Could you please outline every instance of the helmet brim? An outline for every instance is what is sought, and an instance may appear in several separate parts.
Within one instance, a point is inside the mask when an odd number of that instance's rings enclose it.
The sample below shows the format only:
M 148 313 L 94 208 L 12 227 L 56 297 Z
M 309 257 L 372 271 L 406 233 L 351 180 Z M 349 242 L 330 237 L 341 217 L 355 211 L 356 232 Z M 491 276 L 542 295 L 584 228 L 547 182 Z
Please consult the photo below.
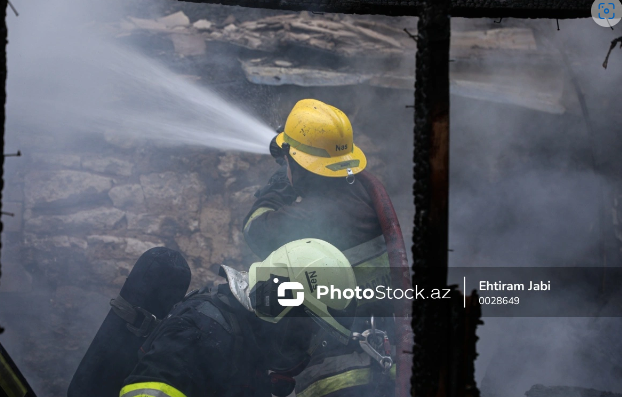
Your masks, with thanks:
M 348 177 L 348 167 L 352 172 L 352 174 L 356 174 L 364 170 L 367 164 L 367 160 L 365 155 L 359 147 L 353 144 L 353 151 L 342 156 L 330 157 L 320 157 L 311 155 L 303 152 L 293 147 L 290 150 L 290 156 L 303 168 L 315 174 L 327 177 Z M 284 133 L 280 133 L 276 138 L 276 142 L 279 147 L 282 147 L 284 140 Z

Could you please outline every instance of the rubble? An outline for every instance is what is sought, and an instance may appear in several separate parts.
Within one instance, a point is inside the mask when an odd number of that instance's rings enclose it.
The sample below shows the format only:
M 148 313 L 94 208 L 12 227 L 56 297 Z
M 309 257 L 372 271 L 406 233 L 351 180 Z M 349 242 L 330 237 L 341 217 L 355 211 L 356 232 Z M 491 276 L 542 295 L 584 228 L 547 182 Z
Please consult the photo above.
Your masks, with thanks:
M 167 27 L 164 23 L 153 20 L 144 19 L 129 17 L 129 19 L 133 24 L 125 24 L 121 25 L 123 29 L 132 30 L 136 28 L 155 31 L 167 31 Z
M 204 20 L 179 28 L 163 30 L 156 24 L 143 24 L 141 29 L 169 35 L 173 41 L 177 53 L 181 55 L 201 55 L 205 53 L 205 41 L 219 41 L 253 51 L 245 56 L 243 51 L 239 61 L 248 81 L 257 84 L 278 86 L 283 85 L 295 85 L 306 87 L 339 86 L 366 84 L 377 87 L 411 90 L 414 85 L 414 58 L 416 43 L 402 28 L 356 16 L 318 15 L 302 12 L 267 17 L 238 23 L 232 15 L 220 23 Z M 538 48 L 533 31 L 527 28 L 506 27 L 483 30 L 452 31 L 451 56 L 455 62 L 451 69 L 451 90 L 454 95 L 499 103 L 515 105 L 554 114 L 561 114 L 568 110 L 579 112 L 573 100 L 561 101 L 566 81 L 562 74 L 551 74 L 550 70 L 559 69 L 561 60 L 556 56 Z M 317 55 L 329 55 L 333 61 L 321 65 L 298 58 L 294 60 L 277 58 L 282 49 L 293 49 L 315 50 Z M 482 62 L 495 64 L 494 70 L 481 68 Z M 538 81 L 530 81 L 530 76 L 542 76 Z M 415 29 L 409 29 L 410 35 L 416 35 Z M 513 79 L 503 78 L 509 73 Z M 257 52 L 264 54 L 258 59 Z M 516 65 L 522 65 L 517 72 Z
M 245 48 L 267 52 L 275 52 L 278 48 L 288 45 L 293 45 L 331 51 L 343 57 L 384 58 L 394 56 L 400 57 L 413 55 L 416 50 L 416 43 L 400 28 L 379 22 L 350 16 L 345 17 L 329 15 L 311 15 L 304 11 L 297 14 L 278 15 L 240 23 L 231 15 L 219 24 L 203 19 L 197 21 L 190 25 L 188 18 L 181 12 L 156 20 L 129 19 L 134 23 L 119 25 L 120 30 L 132 30 L 136 28 L 150 31 L 189 34 L 208 40 L 224 41 Z M 455 31 L 452 35 L 452 49 L 462 51 L 471 49 L 535 51 L 537 47 L 532 31 L 524 28 L 501 28 L 482 31 Z M 410 29 L 411 34 L 416 35 L 416 31 Z
M 181 11 L 180 11 L 173 14 L 157 19 L 157 22 L 163 24 L 166 28 L 185 27 L 190 26 L 190 21 L 188 17 Z
M 324 86 L 338 86 L 368 83 L 372 77 L 371 75 L 346 73 L 332 71 L 315 68 L 289 68 L 270 65 L 276 62 L 268 61 L 266 66 L 257 62 L 245 62 L 241 61 L 241 65 L 248 80 L 254 84 L 275 85 L 287 85 L 291 84 L 305 87 Z M 414 78 L 412 82 L 414 85 Z
M 192 26 L 198 30 L 208 30 L 212 27 L 212 23 L 211 22 L 204 19 L 202 19 L 195 22 L 194 22 Z

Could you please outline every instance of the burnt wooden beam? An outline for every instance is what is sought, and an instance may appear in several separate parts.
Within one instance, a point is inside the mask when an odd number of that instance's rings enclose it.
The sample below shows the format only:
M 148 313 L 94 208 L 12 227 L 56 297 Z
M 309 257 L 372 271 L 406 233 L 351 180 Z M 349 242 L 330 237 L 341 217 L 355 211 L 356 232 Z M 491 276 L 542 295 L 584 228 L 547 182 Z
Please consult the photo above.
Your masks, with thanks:
M 6 92 L 6 80 L 7 76 L 6 63 L 6 49 L 8 33 L 6 19 L 7 0 L 0 0 L 0 5 L 4 11 L 3 24 L 0 28 L 0 40 L 2 40 L 3 49 L 0 53 L 0 62 L 3 66 L 0 72 L 0 80 L 2 84 L 1 100 L 3 105 L 0 110 L 0 115 L 2 122 L 1 130 L 3 139 L 0 142 L 0 155 L 4 156 L 4 134 L 5 114 Z M 2 161 L 0 165 L 0 211 L 2 208 L 2 192 L 4 185 L 4 161 Z M 2 222 L 0 217 L 0 234 L 4 228 Z M 1 334 L 4 330 L 0 325 L 0 332 Z M 0 263 L 0 278 L 1 276 L 1 261 Z M 0 248 L 3 246 L 0 240 Z
M 430 292 L 434 289 L 441 291 L 447 287 L 448 245 L 449 144 L 449 61 L 450 33 L 449 0 L 437 0 L 423 7 L 418 22 L 418 29 L 415 86 L 414 169 L 415 184 L 413 189 L 415 209 L 413 237 L 413 285 Z M 413 329 L 415 334 L 413 391 L 417 397 L 459 397 L 456 387 L 452 387 L 450 365 L 451 348 L 448 343 L 451 339 L 451 301 L 443 299 L 413 300 Z M 460 294 L 454 290 L 451 295 Z
M 451 0 L 447 8 L 447 12 L 454 17 L 480 18 L 484 17 L 499 18 L 554 18 L 558 19 L 590 17 L 590 12 L 592 1 L 584 0 L 563 1 L 559 0 Z M 230 0 L 189 0 L 193 2 L 281 10 L 355 14 L 375 14 L 391 16 L 419 16 L 425 5 L 425 1 L 421 0 L 399 1 L 379 0 Z

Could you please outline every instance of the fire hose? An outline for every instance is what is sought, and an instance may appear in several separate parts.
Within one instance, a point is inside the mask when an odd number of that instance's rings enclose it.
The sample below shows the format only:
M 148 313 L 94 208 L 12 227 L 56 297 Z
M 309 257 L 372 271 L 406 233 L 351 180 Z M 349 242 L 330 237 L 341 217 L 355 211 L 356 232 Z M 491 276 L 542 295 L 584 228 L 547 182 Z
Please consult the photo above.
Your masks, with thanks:
M 411 288 L 410 268 L 407 259 L 405 246 L 399 222 L 391 201 L 382 183 L 374 176 L 366 171 L 362 171 L 355 176 L 361 182 L 370 196 L 384 236 L 390 265 L 391 282 L 393 287 L 405 290 Z M 409 300 L 397 299 L 393 301 L 396 327 L 396 390 L 395 397 L 410 397 L 412 366 L 412 358 L 408 353 L 412 348 L 414 338 L 411 323 L 411 308 Z

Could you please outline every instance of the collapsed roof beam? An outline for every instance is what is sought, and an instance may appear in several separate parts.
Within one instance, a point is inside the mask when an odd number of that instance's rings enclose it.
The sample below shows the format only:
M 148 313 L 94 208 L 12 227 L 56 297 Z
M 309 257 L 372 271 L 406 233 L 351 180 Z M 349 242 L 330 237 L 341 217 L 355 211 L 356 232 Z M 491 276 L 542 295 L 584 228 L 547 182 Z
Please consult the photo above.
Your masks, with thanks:
M 453 17 L 480 18 L 486 17 L 495 18 L 544 18 L 561 19 L 590 17 L 591 0 L 575 0 L 571 1 L 553 0 L 450 0 L 449 14 Z M 420 14 L 425 1 L 421 0 L 411 1 L 368 0 L 229 0 L 189 0 L 198 3 L 205 3 L 256 8 L 273 9 L 295 11 L 303 11 L 354 14 L 376 14 L 392 16 L 416 16 Z

